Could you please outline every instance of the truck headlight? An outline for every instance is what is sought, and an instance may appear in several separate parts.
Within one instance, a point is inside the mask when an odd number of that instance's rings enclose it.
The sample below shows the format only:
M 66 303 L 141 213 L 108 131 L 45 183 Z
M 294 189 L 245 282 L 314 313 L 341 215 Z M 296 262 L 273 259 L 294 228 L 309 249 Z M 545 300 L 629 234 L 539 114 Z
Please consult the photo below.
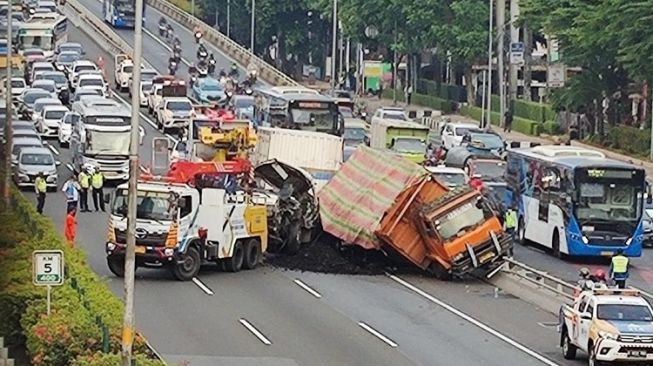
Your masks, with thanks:
M 598 333 L 601 338 L 612 340 L 616 340 L 618 339 L 618 335 L 609 332 L 603 331 L 599 331 Z

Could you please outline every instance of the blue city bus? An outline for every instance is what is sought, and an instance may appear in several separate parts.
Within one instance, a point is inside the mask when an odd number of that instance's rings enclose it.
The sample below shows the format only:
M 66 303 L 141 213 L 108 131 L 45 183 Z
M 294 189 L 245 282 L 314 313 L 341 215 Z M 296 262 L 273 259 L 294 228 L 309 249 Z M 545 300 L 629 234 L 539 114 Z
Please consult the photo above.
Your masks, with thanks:
M 135 28 L 135 0 L 103 0 L 103 16 L 104 20 L 116 28 Z M 143 7 L 143 25 L 145 22 L 145 13 L 146 7 L 144 2 Z
M 602 152 L 570 146 L 549 146 L 508 150 L 506 180 L 509 187 L 509 198 L 517 208 L 518 218 L 518 239 L 523 244 L 531 242 L 550 249 L 557 257 L 570 256 L 593 257 L 600 256 L 610 256 L 620 249 L 629 257 L 640 257 L 644 237 L 643 218 L 643 205 L 646 189 L 646 175 L 643 169 L 630 164 L 606 158 Z

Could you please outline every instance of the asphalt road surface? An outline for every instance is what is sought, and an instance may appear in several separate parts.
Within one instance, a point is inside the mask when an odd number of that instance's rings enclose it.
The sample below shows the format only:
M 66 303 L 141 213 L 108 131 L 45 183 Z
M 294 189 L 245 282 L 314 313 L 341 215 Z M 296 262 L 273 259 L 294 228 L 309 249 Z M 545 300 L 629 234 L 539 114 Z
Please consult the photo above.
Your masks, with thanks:
M 164 271 L 138 269 L 136 291 L 136 325 L 168 361 L 191 360 L 193 365 L 419 365 L 570 365 L 579 363 L 563 360 L 558 349 L 553 316 L 482 283 L 445 283 L 421 276 L 352 276 L 289 272 L 268 267 L 232 274 L 218 272 L 213 266 L 206 266 L 194 282 L 176 282 Z M 106 267 L 104 245 L 106 235 L 107 213 L 93 212 L 79 214 L 78 246 L 86 251 L 90 265 L 118 295 L 122 295 L 122 281 L 112 276 Z M 165 47 L 147 35 L 144 39 L 145 59 L 161 72 L 165 72 Z M 65 198 L 61 192 L 48 194 L 45 212 L 63 229 Z M 71 26 L 69 39 L 84 44 L 89 58 L 94 59 L 101 55 L 107 60 L 114 59 L 99 49 L 88 36 Z M 147 132 L 140 156 L 143 162 L 149 160 L 151 139 L 161 136 L 144 117 L 140 119 Z M 66 166 L 70 159 L 67 149 L 57 147 L 54 141 L 57 157 L 62 163 L 59 169 L 62 182 L 70 172 Z M 148 28 L 154 30 L 159 16 L 154 9 L 148 8 Z M 183 39 L 184 55 L 194 55 L 195 44 Z M 99 2 L 85 0 L 84 4 L 100 15 Z M 111 62 L 107 62 L 107 75 L 113 74 Z M 132 31 L 119 31 L 123 37 L 129 37 Z M 192 41 L 190 31 L 185 30 L 188 41 Z M 32 200 L 33 194 L 25 192 Z

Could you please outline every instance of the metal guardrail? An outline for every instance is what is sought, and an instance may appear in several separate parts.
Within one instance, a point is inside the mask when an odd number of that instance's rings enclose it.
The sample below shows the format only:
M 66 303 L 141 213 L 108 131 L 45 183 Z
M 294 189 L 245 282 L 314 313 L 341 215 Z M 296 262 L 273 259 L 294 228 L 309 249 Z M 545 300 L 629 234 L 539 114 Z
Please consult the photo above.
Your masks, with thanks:
M 202 31 L 204 39 L 223 51 L 228 56 L 244 67 L 251 63 L 255 64 L 258 68 L 260 76 L 265 80 L 275 86 L 300 86 L 300 84 L 291 78 L 257 56 L 225 35 L 184 11 L 164 0 L 146 0 L 147 5 L 151 6 L 191 30 L 197 25 Z
M 510 258 L 506 258 L 501 270 L 501 272 L 513 275 L 532 283 L 542 290 L 551 292 L 556 295 L 562 296 L 569 300 L 574 300 L 574 294 L 581 290 L 579 287 L 551 275 L 543 271 L 534 268 Z

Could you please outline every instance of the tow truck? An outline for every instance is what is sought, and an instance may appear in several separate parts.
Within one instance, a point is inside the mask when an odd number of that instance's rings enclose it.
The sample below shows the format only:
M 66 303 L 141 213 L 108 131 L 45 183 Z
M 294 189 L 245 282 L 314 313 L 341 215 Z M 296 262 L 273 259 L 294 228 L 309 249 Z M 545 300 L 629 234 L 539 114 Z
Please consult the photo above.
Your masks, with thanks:
M 653 364 L 653 310 L 647 301 L 640 295 L 639 291 L 632 289 L 619 289 L 606 287 L 583 291 L 576 296 L 572 305 L 562 305 L 559 314 L 560 345 L 565 359 L 575 359 L 578 350 L 588 353 L 589 366 L 617 363 L 638 364 Z
M 125 54 L 119 54 L 114 57 L 114 65 L 116 65 L 114 75 L 114 79 L 116 87 L 119 91 L 126 91 L 128 88 L 128 83 L 133 71 L 134 65 L 132 60 L 129 55 Z
M 230 172 L 198 173 L 193 186 L 174 179 L 162 177 L 141 177 L 137 186 L 138 194 L 136 232 L 136 266 L 141 267 L 168 268 L 177 280 L 184 281 L 192 280 L 198 273 L 202 264 L 217 263 L 225 270 L 231 272 L 255 268 L 259 263 L 268 243 L 267 210 L 265 205 L 253 203 L 247 193 L 239 187 L 236 176 Z M 112 273 L 119 277 L 124 277 L 124 265 L 127 236 L 127 184 L 119 185 L 114 194 L 108 229 L 108 238 L 105 246 L 108 267 Z

